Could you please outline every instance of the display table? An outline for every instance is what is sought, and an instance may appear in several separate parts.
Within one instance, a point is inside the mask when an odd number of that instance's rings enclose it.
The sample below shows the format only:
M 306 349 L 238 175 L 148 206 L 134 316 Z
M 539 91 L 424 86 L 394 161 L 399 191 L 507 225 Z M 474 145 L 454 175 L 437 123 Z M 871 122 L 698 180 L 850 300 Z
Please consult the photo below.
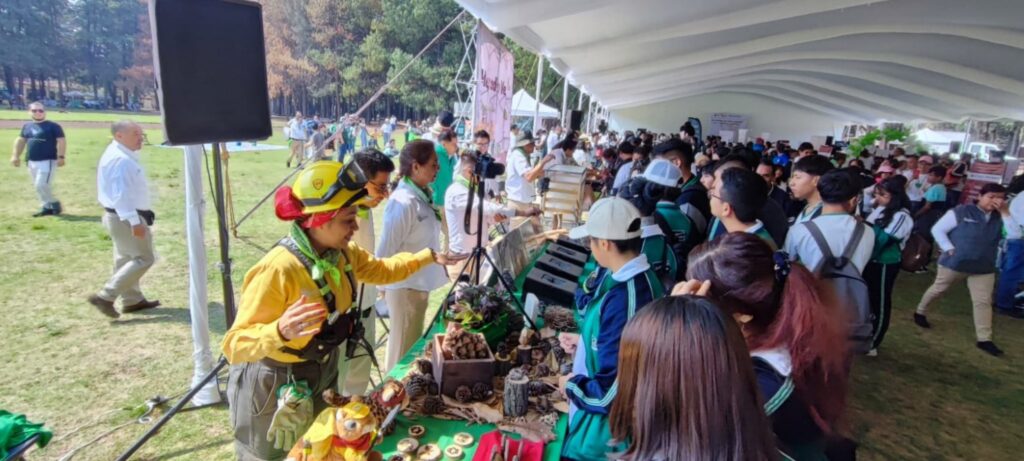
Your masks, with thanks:
M 401 439 L 408 437 L 408 430 L 413 425 L 420 425 L 426 428 L 426 434 L 419 440 L 420 444 L 435 443 L 443 450 L 452 443 L 452 436 L 457 433 L 464 432 L 471 434 L 476 441 L 474 445 L 464 450 L 466 461 L 472 460 L 476 450 L 476 444 L 484 434 L 496 430 L 498 426 L 491 424 L 473 424 L 460 420 L 449 420 L 420 415 L 411 417 L 399 414 L 395 430 L 390 436 L 386 437 L 375 449 L 384 454 L 385 459 L 397 454 L 396 445 Z M 442 323 L 438 322 L 426 338 L 421 338 L 393 369 L 388 373 L 389 377 L 399 380 L 406 376 L 416 359 L 423 355 L 424 349 L 428 343 L 427 338 L 433 338 L 434 334 L 445 332 Z M 544 460 L 559 460 L 563 444 L 561 436 L 565 434 L 568 418 L 563 413 L 553 430 L 557 437 L 545 445 Z M 537 260 L 546 250 L 548 243 L 543 243 L 533 253 L 516 279 L 515 296 L 522 301 L 522 289 L 526 274 L 533 268 Z M 518 440 L 519 436 L 515 434 L 509 434 L 510 438 Z

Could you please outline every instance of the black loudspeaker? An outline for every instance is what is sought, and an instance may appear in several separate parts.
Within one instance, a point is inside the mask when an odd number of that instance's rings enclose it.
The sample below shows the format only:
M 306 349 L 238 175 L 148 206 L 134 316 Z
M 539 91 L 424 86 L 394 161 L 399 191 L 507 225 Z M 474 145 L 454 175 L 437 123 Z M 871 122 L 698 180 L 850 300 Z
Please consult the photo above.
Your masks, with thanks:
M 535 266 L 528 274 L 524 282 L 523 293 L 532 293 L 541 300 L 564 306 L 573 306 L 577 284 L 573 282 L 545 271 Z
M 557 240 L 557 244 L 567 247 L 575 251 L 583 253 L 589 253 L 590 251 L 588 244 L 584 244 L 582 241 L 569 238 L 567 235 L 560 235 Z
M 583 112 L 578 110 L 572 110 L 570 114 L 570 121 L 569 125 L 571 131 L 578 131 L 581 129 L 583 118 Z
M 177 145 L 264 139 L 272 135 L 268 94 L 265 47 L 261 5 L 254 2 L 239 0 L 151 0 L 150 17 L 154 47 L 154 67 L 161 98 L 165 138 L 168 143 Z
M 560 245 L 558 241 L 549 245 L 546 252 L 547 254 L 555 256 L 561 259 L 581 267 L 584 267 L 588 259 L 588 255 L 585 253 L 576 251 L 566 246 Z
M 544 254 L 539 257 L 536 262 L 536 267 L 564 279 L 571 281 L 578 281 L 584 268 L 549 254 Z
M 832 136 L 827 136 L 825 143 L 825 145 L 832 146 L 833 146 L 834 141 L 834 137 Z

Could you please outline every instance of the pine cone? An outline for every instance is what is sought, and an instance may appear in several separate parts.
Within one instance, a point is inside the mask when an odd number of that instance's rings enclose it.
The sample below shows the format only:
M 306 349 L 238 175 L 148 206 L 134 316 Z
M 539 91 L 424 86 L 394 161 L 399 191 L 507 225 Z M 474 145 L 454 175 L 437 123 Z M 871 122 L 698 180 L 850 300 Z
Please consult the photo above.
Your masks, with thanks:
M 410 399 L 416 399 L 422 396 L 426 393 L 427 389 L 427 384 L 425 384 L 423 380 L 413 378 L 408 381 L 405 386 L 405 390 Z M 423 375 L 417 375 L 418 377 Z
M 439 387 L 437 383 L 435 382 L 431 382 L 428 386 L 427 391 L 430 396 L 437 396 L 439 393 Z
M 542 363 L 535 367 L 534 372 L 537 377 L 546 377 L 551 375 L 552 371 L 549 365 L 545 363 Z
M 531 381 L 528 385 L 529 392 L 530 396 L 535 397 L 548 394 L 552 391 L 551 387 L 547 384 L 539 381 Z
M 461 385 L 456 390 L 455 395 L 455 399 L 461 403 L 467 403 L 474 399 L 473 398 L 472 391 L 469 386 Z
M 426 375 L 433 375 L 433 366 L 431 361 L 426 359 L 421 358 L 415 361 L 415 367 L 421 374 Z
M 573 367 L 571 363 L 565 362 L 567 363 L 562 363 L 560 366 L 559 373 L 563 376 L 567 375 L 571 373 L 572 373 L 572 369 Z
M 486 383 L 482 382 L 478 382 L 472 386 L 472 392 L 473 400 L 477 401 L 481 401 L 485 400 L 491 395 L 492 389 L 490 385 Z
M 422 410 L 425 415 L 434 415 L 440 413 L 444 411 L 445 407 L 443 400 L 439 397 L 431 395 L 425 398 L 422 404 Z
M 561 346 L 557 346 L 552 348 L 551 352 L 555 358 L 556 362 L 561 363 L 566 356 L 565 350 Z

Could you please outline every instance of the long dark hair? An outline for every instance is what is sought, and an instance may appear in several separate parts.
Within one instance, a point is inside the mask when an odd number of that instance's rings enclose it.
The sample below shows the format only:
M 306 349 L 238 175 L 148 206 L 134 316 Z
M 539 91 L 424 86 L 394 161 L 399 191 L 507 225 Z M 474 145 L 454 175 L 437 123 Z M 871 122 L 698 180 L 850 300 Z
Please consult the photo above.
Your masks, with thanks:
M 896 213 L 901 210 L 910 210 L 910 201 L 905 190 L 907 179 L 901 175 L 897 175 L 884 180 L 875 187 L 886 192 L 891 197 L 889 203 L 884 208 L 880 216 L 875 222 L 875 224 L 884 228 L 889 225 Z
M 618 369 L 618 393 L 612 405 L 609 422 L 614 439 L 629 442 L 629 447 L 620 457 L 625 460 L 663 459 L 670 461 L 694 460 L 761 461 L 778 459 L 771 425 L 762 408 L 762 403 L 750 356 L 738 325 L 707 298 L 683 296 L 657 299 L 643 308 L 625 327 L 621 338 Z
M 834 299 L 833 292 L 802 265 L 793 263 L 787 276 L 776 270 L 775 252 L 759 237 L 745 233 L 730 233 L 720 238 L 700 245 L 690 253 L 687 279 L 711 281 L 710 297 L 724 309 L 749 319 L 743 326 L 747 344 L 751 351 L 784 348 L 790 352 L 796 388 L 803 393 L 815 422 L 826 433 L 833 433 L 845 409 L 848 384 L 846 366 L 848 345 L 846 341 L 845 320 Z

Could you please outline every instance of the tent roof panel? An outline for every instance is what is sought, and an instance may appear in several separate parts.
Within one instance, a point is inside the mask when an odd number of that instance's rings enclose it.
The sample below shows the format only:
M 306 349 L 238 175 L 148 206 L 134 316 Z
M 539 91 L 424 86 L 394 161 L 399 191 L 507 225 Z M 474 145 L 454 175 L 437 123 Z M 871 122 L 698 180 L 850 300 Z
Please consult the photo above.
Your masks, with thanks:
M 642 106 L 681 97 L 738 91 L 774 98 L 800 97 L 794 104 L 821 104 L 831 111 L 869 120 L 958 120 L 967 117 L 1024 119 L 1024 25 L 1024 2 L 1013 0 L 829 0 L 722 0 L 711 2 L 692 0 L 565 0 L 561 1 L 459 0 L 469 10 L 528 48 L 548 55 L 556 69 L 604 105 L 613 109 Z

